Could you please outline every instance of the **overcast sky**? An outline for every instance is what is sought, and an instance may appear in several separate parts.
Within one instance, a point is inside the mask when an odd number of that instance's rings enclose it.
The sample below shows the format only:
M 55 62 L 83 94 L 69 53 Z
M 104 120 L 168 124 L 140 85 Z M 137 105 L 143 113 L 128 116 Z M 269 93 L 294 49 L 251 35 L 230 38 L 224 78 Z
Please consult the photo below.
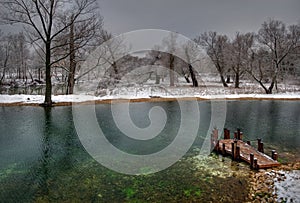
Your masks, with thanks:
M 205 31 L 215 31 L 227 34 L 232 35 L 237 31 L 243 32 L 252 31 L 257 31 L 263 22 L 271 18 L 279 19 L 288 24 L 295 24 L 300 22 L 300 0 L 98 0 L 101 8 L 101 12 L 104 17 L 105 27 L 114 34 L 119 34 L 139 29 L 146 29 L 150 28 L 157 29 L 162 29 L 177 32 L 186 36 L 192 38 Z

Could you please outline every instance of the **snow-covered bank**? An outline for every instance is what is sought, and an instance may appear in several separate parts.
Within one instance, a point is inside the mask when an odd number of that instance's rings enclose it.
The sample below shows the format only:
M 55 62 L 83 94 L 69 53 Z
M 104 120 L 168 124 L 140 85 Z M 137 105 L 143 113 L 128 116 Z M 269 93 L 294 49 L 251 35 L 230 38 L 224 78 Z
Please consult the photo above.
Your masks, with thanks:
M 44 99 L 44 96 L 42 95 L 24 95 L 20 94 L 22 95 L 0 95 L 0 104 L 25 104 L 39 104 L 43 103 Z M 53 95 L 52 97 L 52 101 L 56 103 L 65 102 L 80 102 L 91 101 L 99 99 L 99 98 L 93 96 L 87 95 Z
M 275 99 L 283 99 L 281 100 L 296 99 L 294 100 L 300 99 L 300 94 L 232 94 L 228 95 L 213 95 L 203 96 L 200 98 L 209 99 Z
M 220 100 L 224 99 L 231 100 L 247 99 L 270 100 L 300 100 L 300 94 L 274 94 L 270 95 L 262 94 L 240 94 L 218 95 L 205 95 L 201 96 L 197 95 L 177 95 L 179 96 L 173 95 L 159 95 L 151 96 L 144 94 L 146 95 L 131 96 L 133 95 L 115 95 L 99 97 L 94 96 L 90 95 L 53 95 L 52 99 L 54 103 L 66 103 L 66 105 L 73 102 L 76 103 L 96 101 L 99 103 L 102 101 L 114 100 L 129 99 L 143 101 L 151 101 L 152 99 L 156 101 L 167 99 L 175 99 L 194 98 L 200 100 Z M 44 96 L 40 95 L 0 95 L 0 105 L 8 104 L 9 105 L 16 105 L 21 104 L 23 105 L 42 104 L 44 100 Z

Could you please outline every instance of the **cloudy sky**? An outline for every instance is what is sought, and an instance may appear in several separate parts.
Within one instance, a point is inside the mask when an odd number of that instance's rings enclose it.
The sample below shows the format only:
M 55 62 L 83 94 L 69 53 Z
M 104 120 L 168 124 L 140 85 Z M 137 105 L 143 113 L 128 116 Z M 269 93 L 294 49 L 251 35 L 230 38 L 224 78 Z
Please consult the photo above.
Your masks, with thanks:
M 188 37 L 194 37 L 205 31 L 211 30 L 227 34 L 232 35 L 237 31 L 243 32 L 252 31 L 257 31 L 263 22 L 271 18 L 279 19 L 288 24 L 293 24 L 300 23 L 300 0 L 98 0 L 101 8 L 101 12 L 104 17 L 105 25 L 106 29 L 116 34 L 132 31 L 138 29 L 145 29 L 149 28 L 158 29 L 162 29 L 177 32 Z

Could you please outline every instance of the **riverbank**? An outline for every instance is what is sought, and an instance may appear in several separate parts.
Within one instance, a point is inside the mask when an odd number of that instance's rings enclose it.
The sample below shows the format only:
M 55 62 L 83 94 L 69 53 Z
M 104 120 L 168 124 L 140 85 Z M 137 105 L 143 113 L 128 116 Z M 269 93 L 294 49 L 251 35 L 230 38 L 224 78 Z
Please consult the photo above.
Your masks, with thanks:
M 78 104 L 105 104 L 115 102 L 161 102 L 165 101 L 188 100 L 288 100 L 300 100 L 300 94 L 274 94 L 270 95 L 264 94 L 231 94 L 227 95 L 215 95 L 193 96 L 164 96 L 160 95 L 152 96 L 143 96 L 143 97 L 127 95 L 125 96 L 110 96 L 98 97 L 90 95 L 52 95 L 52 101 L 54 102 L 54 106 L 66 106 Z M 45 97 L 41 95 L 27 95 L 21 94 L 19 95 L 0 95 L 0 106 L 37 106 L 43 103 Z

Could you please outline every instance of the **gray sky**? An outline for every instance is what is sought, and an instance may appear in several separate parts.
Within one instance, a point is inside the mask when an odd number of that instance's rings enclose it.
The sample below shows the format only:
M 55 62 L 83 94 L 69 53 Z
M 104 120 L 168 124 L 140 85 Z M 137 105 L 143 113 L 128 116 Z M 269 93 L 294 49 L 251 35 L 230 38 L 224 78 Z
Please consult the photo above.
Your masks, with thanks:
M 257 31 L 260 27 L 262 23 L 270 18 L 274 18 L 282 21 L 288 24 L 295 24 L 300 22 L 300 0 L 98 0 L 101 8 L 101 12 L 104 17 L 105 27 L 114 34 L 118 34 L 131 31 L 138 29 L 145 29 L 149 28 L 158 29 L 162 29 L 177 32 L 192 38 L 205 31 L 215 31 L 227 34 L 232 35 L 237 31 L 243 32 L 252 31 Z

